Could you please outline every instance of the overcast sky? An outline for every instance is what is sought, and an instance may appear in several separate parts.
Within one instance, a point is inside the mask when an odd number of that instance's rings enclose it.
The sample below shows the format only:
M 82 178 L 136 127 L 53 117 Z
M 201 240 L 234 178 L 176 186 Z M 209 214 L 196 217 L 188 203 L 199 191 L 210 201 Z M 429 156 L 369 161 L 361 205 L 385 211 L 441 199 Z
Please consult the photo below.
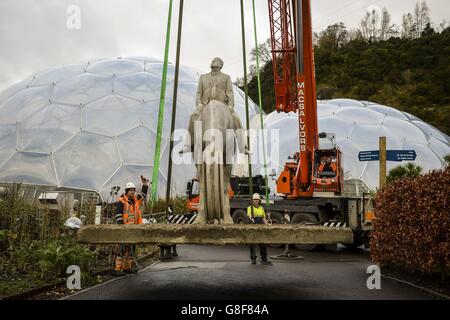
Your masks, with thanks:
M 0 90 L 39 71 L 53 66 L 86 62 L 90 59 L 104 57 L 148 56 L 163 59 L 169 0 L 0 0 Z M 230 74 L 233 80 L 243 75 L 239 0 L 185 0 L 181 60 L 181 64 L 208 72 L 210 59 L 215 56 L 221 56 L 225 63 L 223 71 Z M 387 7 L 392 16 L 393 23 L 401 24 L 401 17 L 404 12 L 413 11 L 416 0 L 312 0 L 313 29 L 319 32 L 329 25 L 342 20 L 349 28 L 355 28 L 369 6 Z M 269 28 L 267 0 L 256 0 L 258 39 L 261 43 L 269 37 Z M 448 0 L 427 0 L 433 21 L 437 26 L 443 19 L 450 20 L 450 5 Z M 246 13 L 246 36 L 248 52 L 254 46 L 253 25 L 251 6 L 251 0 L 244 0 Z M 71 30 L 67 29 L 67 21 L 70 15 L 66 11 L 71 4 L 80 7 L 81 19 L 80 29 Z M 171 40 L 170 60 L 174 62 L 175 56 L 176 34 L 178 11 L 178 0 L 174 0 Z

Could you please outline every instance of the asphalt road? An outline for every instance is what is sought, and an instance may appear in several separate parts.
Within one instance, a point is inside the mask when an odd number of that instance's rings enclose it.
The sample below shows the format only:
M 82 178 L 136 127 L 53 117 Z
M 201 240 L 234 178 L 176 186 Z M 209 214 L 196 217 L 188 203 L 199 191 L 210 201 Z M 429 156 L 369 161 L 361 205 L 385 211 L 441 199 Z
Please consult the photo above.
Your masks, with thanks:
M 178 247 L 179 258 L 166 262 L 159 262 L 135 275 L 128 276 L 93 288 L 69 297 L 69 299 L 169 299 L 274 299 L 434 299 L 433 295 L 389 279 L 381 278 L 381 289 L 369 290 L 366 285 L 368 275 L 367 268 L 371 263 L 368 253 L 361 250 L 357 252 L 329 250 L 322 252 L 302 252 L 292 249 L 292 253 L 301 254 L 305 259 L 290 262 L 273 260 L 273 266 L 255 265 L 250 264 L 248 247 L 244 246 L 228 246 L 222 247 L 186 245 Z M 269 248 L 269 255 L 279 255 L 282 249 Z

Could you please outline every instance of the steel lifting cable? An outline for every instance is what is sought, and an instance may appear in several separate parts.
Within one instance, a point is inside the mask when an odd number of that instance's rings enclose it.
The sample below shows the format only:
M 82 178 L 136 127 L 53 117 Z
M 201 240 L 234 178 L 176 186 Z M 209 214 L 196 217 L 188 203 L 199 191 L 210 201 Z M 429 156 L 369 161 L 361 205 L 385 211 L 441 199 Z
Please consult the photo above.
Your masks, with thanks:
M 263 108 L 261 88 L 260 72 L 259 57 L 259 47 L 257 35 L 256 19 L 255 0 L 252 0 L 253 19 L 254 31 L 254 35 L 256 55 L 256 71 L 258 91 L 259 104 L 260 114 L 261 138 L 262 138 L 264 169 L 265 183 L 265 194 L 266 206 L 269 207 L 269 197 L 268 180 L 267 165 L 266 150 L 264 134 Z
M 153 170 L 152 178 L 151 195 L 151 212 L 153 212 L 153 207 L 157 197 L 158 177 L 160 162 L 160 153 L 164 115 L 165 96 L 167 77 L 167 73 L 168 59 L 170 39 L 170 32 L 172 12 L 172 0 L 169 0 L 169 7 L 167 27 L 165 45 L 164 59 L 162 77 L 160 99 L 158 119 L 157 130 L 157 134 L 155 148 Z
M 247 73 L 246 55 L 245 32 L 245 25 L 243 0 L 240 0 L 241 22 L 242 44 L 243 56 L 244 82 L 245 104 L 246 119 L 247 139 L 247 145 L 249 151 L 250 149 L 250 142 L 249 131 L 250 127 L 249 118 L 248 92 Z M 253 191 L 253 180 L 251 162 L 251 155 L 252 154 L 248 153 L 248 157 L 249 189 L 250 196 L 252 199 Z M 251 205 L 251 216 L 253 219 L 254 215 L 253 205 Z

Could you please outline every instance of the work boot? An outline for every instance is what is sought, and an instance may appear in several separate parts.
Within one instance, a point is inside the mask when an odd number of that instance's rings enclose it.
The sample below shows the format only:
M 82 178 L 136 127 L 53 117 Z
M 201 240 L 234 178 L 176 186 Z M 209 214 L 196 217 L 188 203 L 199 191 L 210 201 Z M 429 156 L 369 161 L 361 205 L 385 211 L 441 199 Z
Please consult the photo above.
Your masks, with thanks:
M 176 245 L 172 246 L 173 251 L 172 249 L 172 255 L 171 253 L 172 257 L 177 257 L 178 256 L 176 248 Z
M 125 275 L 124 271 L 120 270 L 113 270 L 112 273 L 113 276 L 116 277 L 124 276 Z
M 266 265 L 272 265 L 272 262 L 270 260 L 264 259 L 265 260 L 261 260 L 261 264 Z
M 172 256 L 170 252 L 170 246 L 168 249 L 164 247 L 161 247 L 160 260 L 168 260 L 172 259 Z
M 139 270 L 139 268 L 135 266 L 133 266 L 133 267 L 129 269 L 125 269 L 124 272 L 128 274 L 137 274 Z

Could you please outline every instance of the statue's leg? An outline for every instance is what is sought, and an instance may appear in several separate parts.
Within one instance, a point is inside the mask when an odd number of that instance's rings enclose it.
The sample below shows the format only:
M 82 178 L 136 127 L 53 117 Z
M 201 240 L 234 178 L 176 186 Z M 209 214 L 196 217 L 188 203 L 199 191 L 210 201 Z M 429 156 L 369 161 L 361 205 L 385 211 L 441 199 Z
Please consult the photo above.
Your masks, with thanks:
M 228 186 L 230 185 L 230 181 L 232 169 L 232 165 L 230 164 L 224 164 L 223 167 L 223 188 L 222 193 L 224 201 L 223 202 L 223 212 L 223 223 L 226 224 L 231 224 L 234 222 L 233 221 L 230 214 L 230 205 L 228 193 Z
M 194 142 L 194 125 L 195 121 L 199 121 L 201 117 L 200 113 L 196 110 L 191 115 L 189 120 L 188 131 L 188 135 L 186 138 L 183 149 L 182 149 L 181 153 L 186 152 L 190 152 L 193 150 Z
M 198 164 L 196 165 L 197 169 L 197 176 L 199 181 L 200 197 L 199 205 L 198 210 L 198 214 L 196 218 L 193 223 L 194 224 L 203 224 L 206 222 L 205 215 L 206 214 L 205 209 L 205 193 L 204 176 L 203 164 Z
M 232 117 L 235 131 L 239 150 L 242 154 L 243 153 L 247 154 L 249 149 L 246 142 L 246 136 L 239 117 L 235 111 L 231 112 Z

